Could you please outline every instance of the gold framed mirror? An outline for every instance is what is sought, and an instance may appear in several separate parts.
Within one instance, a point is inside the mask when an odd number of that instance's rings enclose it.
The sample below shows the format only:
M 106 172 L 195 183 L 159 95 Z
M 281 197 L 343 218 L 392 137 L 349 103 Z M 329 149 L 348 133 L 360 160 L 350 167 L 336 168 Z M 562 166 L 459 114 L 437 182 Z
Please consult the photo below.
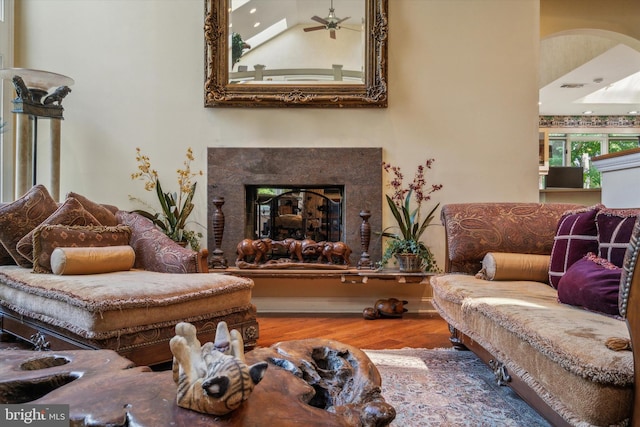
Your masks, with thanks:
M 262 0 L 205 0 L 205 107 L 319 107 L 323 108 L 342 107 L 387 107 L 388 0 Z M 350 42 L 348 47 L 340 44 Z

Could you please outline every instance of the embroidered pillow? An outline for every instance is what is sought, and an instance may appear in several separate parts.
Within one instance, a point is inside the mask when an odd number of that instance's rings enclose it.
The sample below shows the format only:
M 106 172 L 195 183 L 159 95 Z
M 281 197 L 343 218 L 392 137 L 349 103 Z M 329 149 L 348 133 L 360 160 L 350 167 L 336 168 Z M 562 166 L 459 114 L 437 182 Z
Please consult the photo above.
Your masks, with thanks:
M 130 227 L 121 225 L 112 227 L 102 226 L 72 226 L 57 224 L 59 225 L 41 225 L 34 232 L 33 238 L 34 254 L 33 271 L 37 273 L 51 273 L 51 254 L 58 247 L 94 247 L 117 246 L 128 245 L 131 237 L 131 231 Z
M 558 286 L 558 298 L 560 302 L 567 304 L 581 307 L 589 310 L 616 316 L 620 315 L 618 301 L 622 270 L 605 259 L 598 257 L 593 253 L 589 253 L 584 257 L 571 265 L 559 281 Z
M 185 248 L 179 245 L 167 236 L 148 219 L 136 213 L 122 211 L 118 211 L 116 215 L 120 223 L 130 226 L 132 233 L 130 245 L 135 249 L 135 268 L 165 273 L 195 273 L 200 272 L 200 254 L 190 249 Z
M 605 206 L 599 204 L 594 206 L 582 209 L 569 211 L 563 214 L 559 221 L 551 253 L 549 273 L 549 282 L 553 288 L 557 288 L 559 280 L 571 265 L 589 252 L 597 252 L 598 248 L 597 231 L 595 219 L 597 212 Z
M 596 222 L 598 234 L 598 255 L 606 259 L 618 267 L 622 267 L 625 253 L 628 247 L 634 225 L 637 219 L 640 215 L 640 210 L 636 209 L 601 209 L 596 216 Z
M 109 226 L 113 226 L 117 225 L 117 221 L 114 213 L 110 209 L 105 206 L 92 201 L 84 196 L 74 192 L 67 193 L 67 198 L 73 198 L 77 199 L 84 208 L 88 211 L 99 221 L 100 225 Z
M 15 261 L 9 253 L 0 242 L 0 265 L 15 265 L 16 263 Z
M 95 218 L 74 198 L 68 198 L 47 218 L 41 224 L 51 225 L 60 224 L 72 226 L 101 225 L 96 218 Z M 28 262 L 33 263 L 33 239 L 34 229 L 21 238 L 16 247 L 17 250 Z
M 13 265 L 16 263 L 15 262 L 11 256 L 6 250 L 2 244 L 0 242 L 0 265 Z M 0 210 L 4 205 L 5 207 L 6 203 L 1 203 L 0 201 Z
M 17 264 L 27 268 L 31 268 L 31 262 L 25 259 L 17 250 L 16 246 L 20 239 L 40 224 L 58 208 L 57 204 L 43 185 L 36 185 L 21 197 L 13 202 L 0 207 L 0 242 L 4 248 Z

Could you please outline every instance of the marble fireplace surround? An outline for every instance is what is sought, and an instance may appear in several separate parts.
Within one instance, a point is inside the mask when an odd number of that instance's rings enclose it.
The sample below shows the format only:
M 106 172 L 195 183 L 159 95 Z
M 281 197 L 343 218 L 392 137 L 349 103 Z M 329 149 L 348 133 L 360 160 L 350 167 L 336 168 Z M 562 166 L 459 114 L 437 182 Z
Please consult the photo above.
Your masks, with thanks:
M 373 233 L 382 229 L 382 148 L 359 148 L 227 148 L 209 147 L 207 154 L 208 245 L 210 252 L 215 248 L 211 219 L 215 207 L 212 202 L 213 197 L 223 197 L 225 202 L 221 208 L 226 218 L 221 248 L 230 267 L 235 265 L 237 243 L 245 238 L 246 208 L 246 186 L 263 185 L 302 187 L 316 185 L 321 186 L 344 185 L 344 240 L 352 248 L 351 265 L 356 266 L 362 252 L 360 238 L 360 226 L 363 220 L 359 215 L 363 209 L 371 212 L 370 222 L 372 233 L 369 251 L 371 261 L 376 263 L 381 257 L 380 238 Z

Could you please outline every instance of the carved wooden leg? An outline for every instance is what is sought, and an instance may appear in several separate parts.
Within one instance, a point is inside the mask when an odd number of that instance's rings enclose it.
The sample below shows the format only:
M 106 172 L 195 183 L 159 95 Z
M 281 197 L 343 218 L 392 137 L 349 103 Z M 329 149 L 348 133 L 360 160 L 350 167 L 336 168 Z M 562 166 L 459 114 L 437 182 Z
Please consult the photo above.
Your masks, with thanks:
M 460 332 L 451 325 L 449 323 L 448 327 L 451 335 L 450 337 L 450 341 L 455 349 L 458 350 L 465 351 L 469 349 L 463 344 L 463 343 L 460 337 L 461 336 Z
M 508 384 L 511 380 L 511 376 L 508 373 L 506 366 L 501 362 L 491 359 L 488 364 L 493 371 L 496 381 L 497 385 L 504 386 Z

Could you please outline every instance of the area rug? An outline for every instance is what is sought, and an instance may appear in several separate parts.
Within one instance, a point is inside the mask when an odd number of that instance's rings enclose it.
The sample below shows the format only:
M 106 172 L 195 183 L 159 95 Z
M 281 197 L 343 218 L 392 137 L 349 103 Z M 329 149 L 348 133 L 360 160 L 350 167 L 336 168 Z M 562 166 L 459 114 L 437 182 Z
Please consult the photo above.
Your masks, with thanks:
M 497 385 L 493 373 L 479 358 L 469 351 L 458 351 L 451 349 L 403 349 L 399 350 L 364 350 L 377 367 L 382 377 L 382 396 L 396 409 L 397 415 L 391 426 L 403 427 L 438 426 L 523 426 L 530 427 L 550 425 L 508 387 Z

